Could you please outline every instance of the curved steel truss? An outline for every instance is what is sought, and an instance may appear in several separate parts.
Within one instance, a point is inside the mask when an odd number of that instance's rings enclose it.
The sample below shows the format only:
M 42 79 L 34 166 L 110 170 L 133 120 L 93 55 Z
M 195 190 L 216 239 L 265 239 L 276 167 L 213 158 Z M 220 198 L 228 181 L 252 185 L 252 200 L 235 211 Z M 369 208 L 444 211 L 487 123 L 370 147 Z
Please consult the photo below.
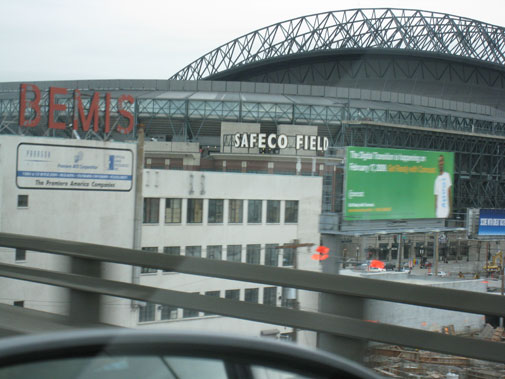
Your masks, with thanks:
M 173 75 L 170 79 L 187 80 L 195 80 L 210 77 L 218 73 L 240 66 L 271 59 L 310 53 L 344 49 L 365 49 L 372 48 L 406 50 L 449 55 L 502 65 L 505 63 L 505 28 L 488 24 L 471 19 L 447 14 L 417 10 L 395 9 L 353 9 L 309 15 L 289 20 L 259 29 L 229 42 L 204 55 Z

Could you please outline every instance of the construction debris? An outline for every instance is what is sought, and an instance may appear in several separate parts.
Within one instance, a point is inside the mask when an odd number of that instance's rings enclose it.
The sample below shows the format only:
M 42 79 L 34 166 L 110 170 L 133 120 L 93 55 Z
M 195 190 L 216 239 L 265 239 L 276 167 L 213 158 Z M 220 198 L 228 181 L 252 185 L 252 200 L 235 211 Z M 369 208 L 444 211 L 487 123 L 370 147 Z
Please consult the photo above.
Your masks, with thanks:
M 456 335 L 454 325 L 450 325 L 442 327 L 441 331 L 443 334 Z
M 418 350 L 410 350 L 396 346 L 392 346 L 390 347 L 376 347 L 371 350 L 371 354 L 398 358 L 407 361 L 419 363 L 428 363 L 432 364 L 453 366 L 460 367 L 469 366 L 471 362 L 469 358 L 444 355 L 426 351 Z
M 397 378 L 413 377 L 414 378 L 434 378 L 485 379 L 505 378 L 505 365 L 462 357 L 453 356 L 397 346 L 385 345 L 378 345 L 370 348 L 368 356 L 368 365 L 373 369 L 384 377 Z M 501 333 L 503 337 L 503 329 L 500 331 L 491 327 L 491 333 L 485 332 L 489 339 L 495 334 Z M 446 330 L 450 331 L 450 327 Z
M 491 336 L 492 338 L 494 332 L 494 328 L 489 324 L 486 324 L 482 331 L 478 334 L 478 337 L 482 339 L 491 339 Z
M 503 342 L 505 341 L 505 337 L 504 328 L 502 327 L 493 328 L 490 324 L 486 324 L 482 331 L 478 334 L 479 338 L 493 341 L 498 342 Z
M 503 327 L 499 327 L 495 329 L 493 334 L 491 338 L 492 341 L 501 342 L 504 340 L 504 329 Z

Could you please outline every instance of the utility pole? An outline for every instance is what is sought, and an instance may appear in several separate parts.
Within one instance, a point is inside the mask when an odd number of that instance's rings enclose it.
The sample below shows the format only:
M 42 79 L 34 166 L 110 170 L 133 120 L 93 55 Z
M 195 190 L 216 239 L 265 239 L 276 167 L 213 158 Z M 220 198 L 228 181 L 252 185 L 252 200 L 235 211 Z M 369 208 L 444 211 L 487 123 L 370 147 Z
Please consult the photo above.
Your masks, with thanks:
M 481 246 L 481 241 L 479 241 L 481 240 L 477 241 L 477 261 L 480 263 Z
M 402 234 L 400 234 L 398 235 L 399 239 L 396 239 L 397 258 L 397 267 L 398 271 L 401 271 L 401 263 L 402 259 L 401 258 L 401 254 L 403 253 L 402 244 Z
M 144 149 L 145 133 L 143 124 L 138 124 L 137 131 L 137 151 L 136 170 L 135 193 L 134 227 L 134 233 L 133 248 L 139 250 L 141 247 L 141 233 L 143 213 L 143 180 L 144 158 Z
M 501 260 L 501 296 L 504 296 L 505 290 L 505 275 L 504 277 L 505 271 L 505 255 L 502 251 Z M 500 317 L 500 327 L 503 327 L 504 325 L 504 318 L 502 317 Z
M 297 250 L 299 243 L 299 239 L 294 239 L 296 240 L 293 240 L 294 247 L 293 248 L 293 267 L 296 271 L 298 268 L 298 263 Z M 295 296 L 295 303 L 293 308 L 296 310 L 300 309 L 299 304 L 300 306 L 298 289 L 296 289 Z M 296 328 L 293 328 L 293 342 L 297 342 L 298 338 L 298 333 Z
M 141 237 L 143 217 L 143 180 L 144 158 L 144 149 L 145 133 L 143 124 L 138 124 L 137 129 L 137 150 L 135 178 L 135 200 L 134 216 L 133 245 L 133 249 L 140 250 L 141 248 Z M 132 284 L 139 284 L 140 267 L 136 266 L 132 266 Z M 132 299 L 131 304 L 132 308 L 136 307 L 137 302 Z
M 297 248 L 300 247 L 310 247 L 314 245 L 313 243 L 301 243 L 296 239 L 290 244 L 288 244 L 277 246 L 276 249 L 293 249 L 293 269 L 298 269 L 298 265 Z M 299 301 L 298 290 L 295 290 L 295 300 L 292 308 L 299 311 L 299 306 L 300 302 Z M 293 341 L 296 342 L 297 340 L 297 329 L 293 327 Z

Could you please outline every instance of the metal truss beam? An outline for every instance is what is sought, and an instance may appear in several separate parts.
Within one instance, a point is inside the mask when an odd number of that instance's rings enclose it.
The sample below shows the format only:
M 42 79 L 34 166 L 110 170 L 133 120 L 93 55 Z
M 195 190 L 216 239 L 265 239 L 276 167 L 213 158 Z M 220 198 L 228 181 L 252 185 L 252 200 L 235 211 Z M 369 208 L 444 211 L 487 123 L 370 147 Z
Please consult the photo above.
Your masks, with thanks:
M 501 65 L 505 63 L 505 28 L 484 23 L 472 19 L 428 11 L 384 8 L 386 9 L 357 9 L 320 13 L 292 19 L 262 28 L 235 39 L 202 56 L 172 76 L 171 79 L 186 80 L 195 80 L 213 76 L 221 72 L 245 65 L 280 57 L 297 56 L 315 52 L 350 49 L 390 49 L 430 53 L 459 57 Z
M 321 128 L 321 134 L 328 136 L 332 139 L 343 120 L 356 122 L 367 121 L 392 124 L 402 127 L 411 126 L 429 129 L 434 131 L 443 130 L 473 134 L 477 133 L 492 136 L 505 136 L 505 123 L 487 120 L 457 116 L 434 114 L 425 111 L 394 110 L 376 109 L 370 106 L 364 107 L 347 104 L 341 104 L 329 106 L 262 102 L 202 100 L 163 100 L 138 98 L 132 111 L 136 120 L 146 125 L 148 134 L 174 136 L 196 139 L 202 135 L 219 135 L 218 131 L 209 131 L 209 125 L 220 121 L 254 122 L 265 124 L 302 124 L 315 125 Z M 18 97 L 0 101 L 0 134 L 19 134 L 39 136 L 49 130 L 54 136 L 67 138 L 71 137 L 71 126 L 64 131 L 39 127 L 29 128 L 18 127 L 19 122 L 16 107 Z M 80 138 L 103 139 L 113 137 L 117 140 L 123 140 L 125 136 L 119 136 L 115 130 L 120 121 L 119 117 L 111 119 L 113 127 L 110 133 L 87 133 L 79 132 Z M 73 119 L 72 111 L 68 106 L 66 112 L 59 112 L 60 121 L 68 123 Z M 42 107 L 42 116 L 41 125 L 47 125 L 47 108 Z

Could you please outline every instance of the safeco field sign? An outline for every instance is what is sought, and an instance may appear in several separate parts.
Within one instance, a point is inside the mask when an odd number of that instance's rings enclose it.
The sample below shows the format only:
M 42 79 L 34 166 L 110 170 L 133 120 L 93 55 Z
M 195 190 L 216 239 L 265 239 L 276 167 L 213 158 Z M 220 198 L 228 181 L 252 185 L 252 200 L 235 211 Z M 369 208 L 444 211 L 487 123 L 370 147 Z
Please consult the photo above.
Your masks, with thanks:
M 369 220 L 423 218 L 446 218 L 452 215 L 454 153 L 445 152 L 423 151 L 359 147 L 347 147 L 346 162 L 344 220 Z

